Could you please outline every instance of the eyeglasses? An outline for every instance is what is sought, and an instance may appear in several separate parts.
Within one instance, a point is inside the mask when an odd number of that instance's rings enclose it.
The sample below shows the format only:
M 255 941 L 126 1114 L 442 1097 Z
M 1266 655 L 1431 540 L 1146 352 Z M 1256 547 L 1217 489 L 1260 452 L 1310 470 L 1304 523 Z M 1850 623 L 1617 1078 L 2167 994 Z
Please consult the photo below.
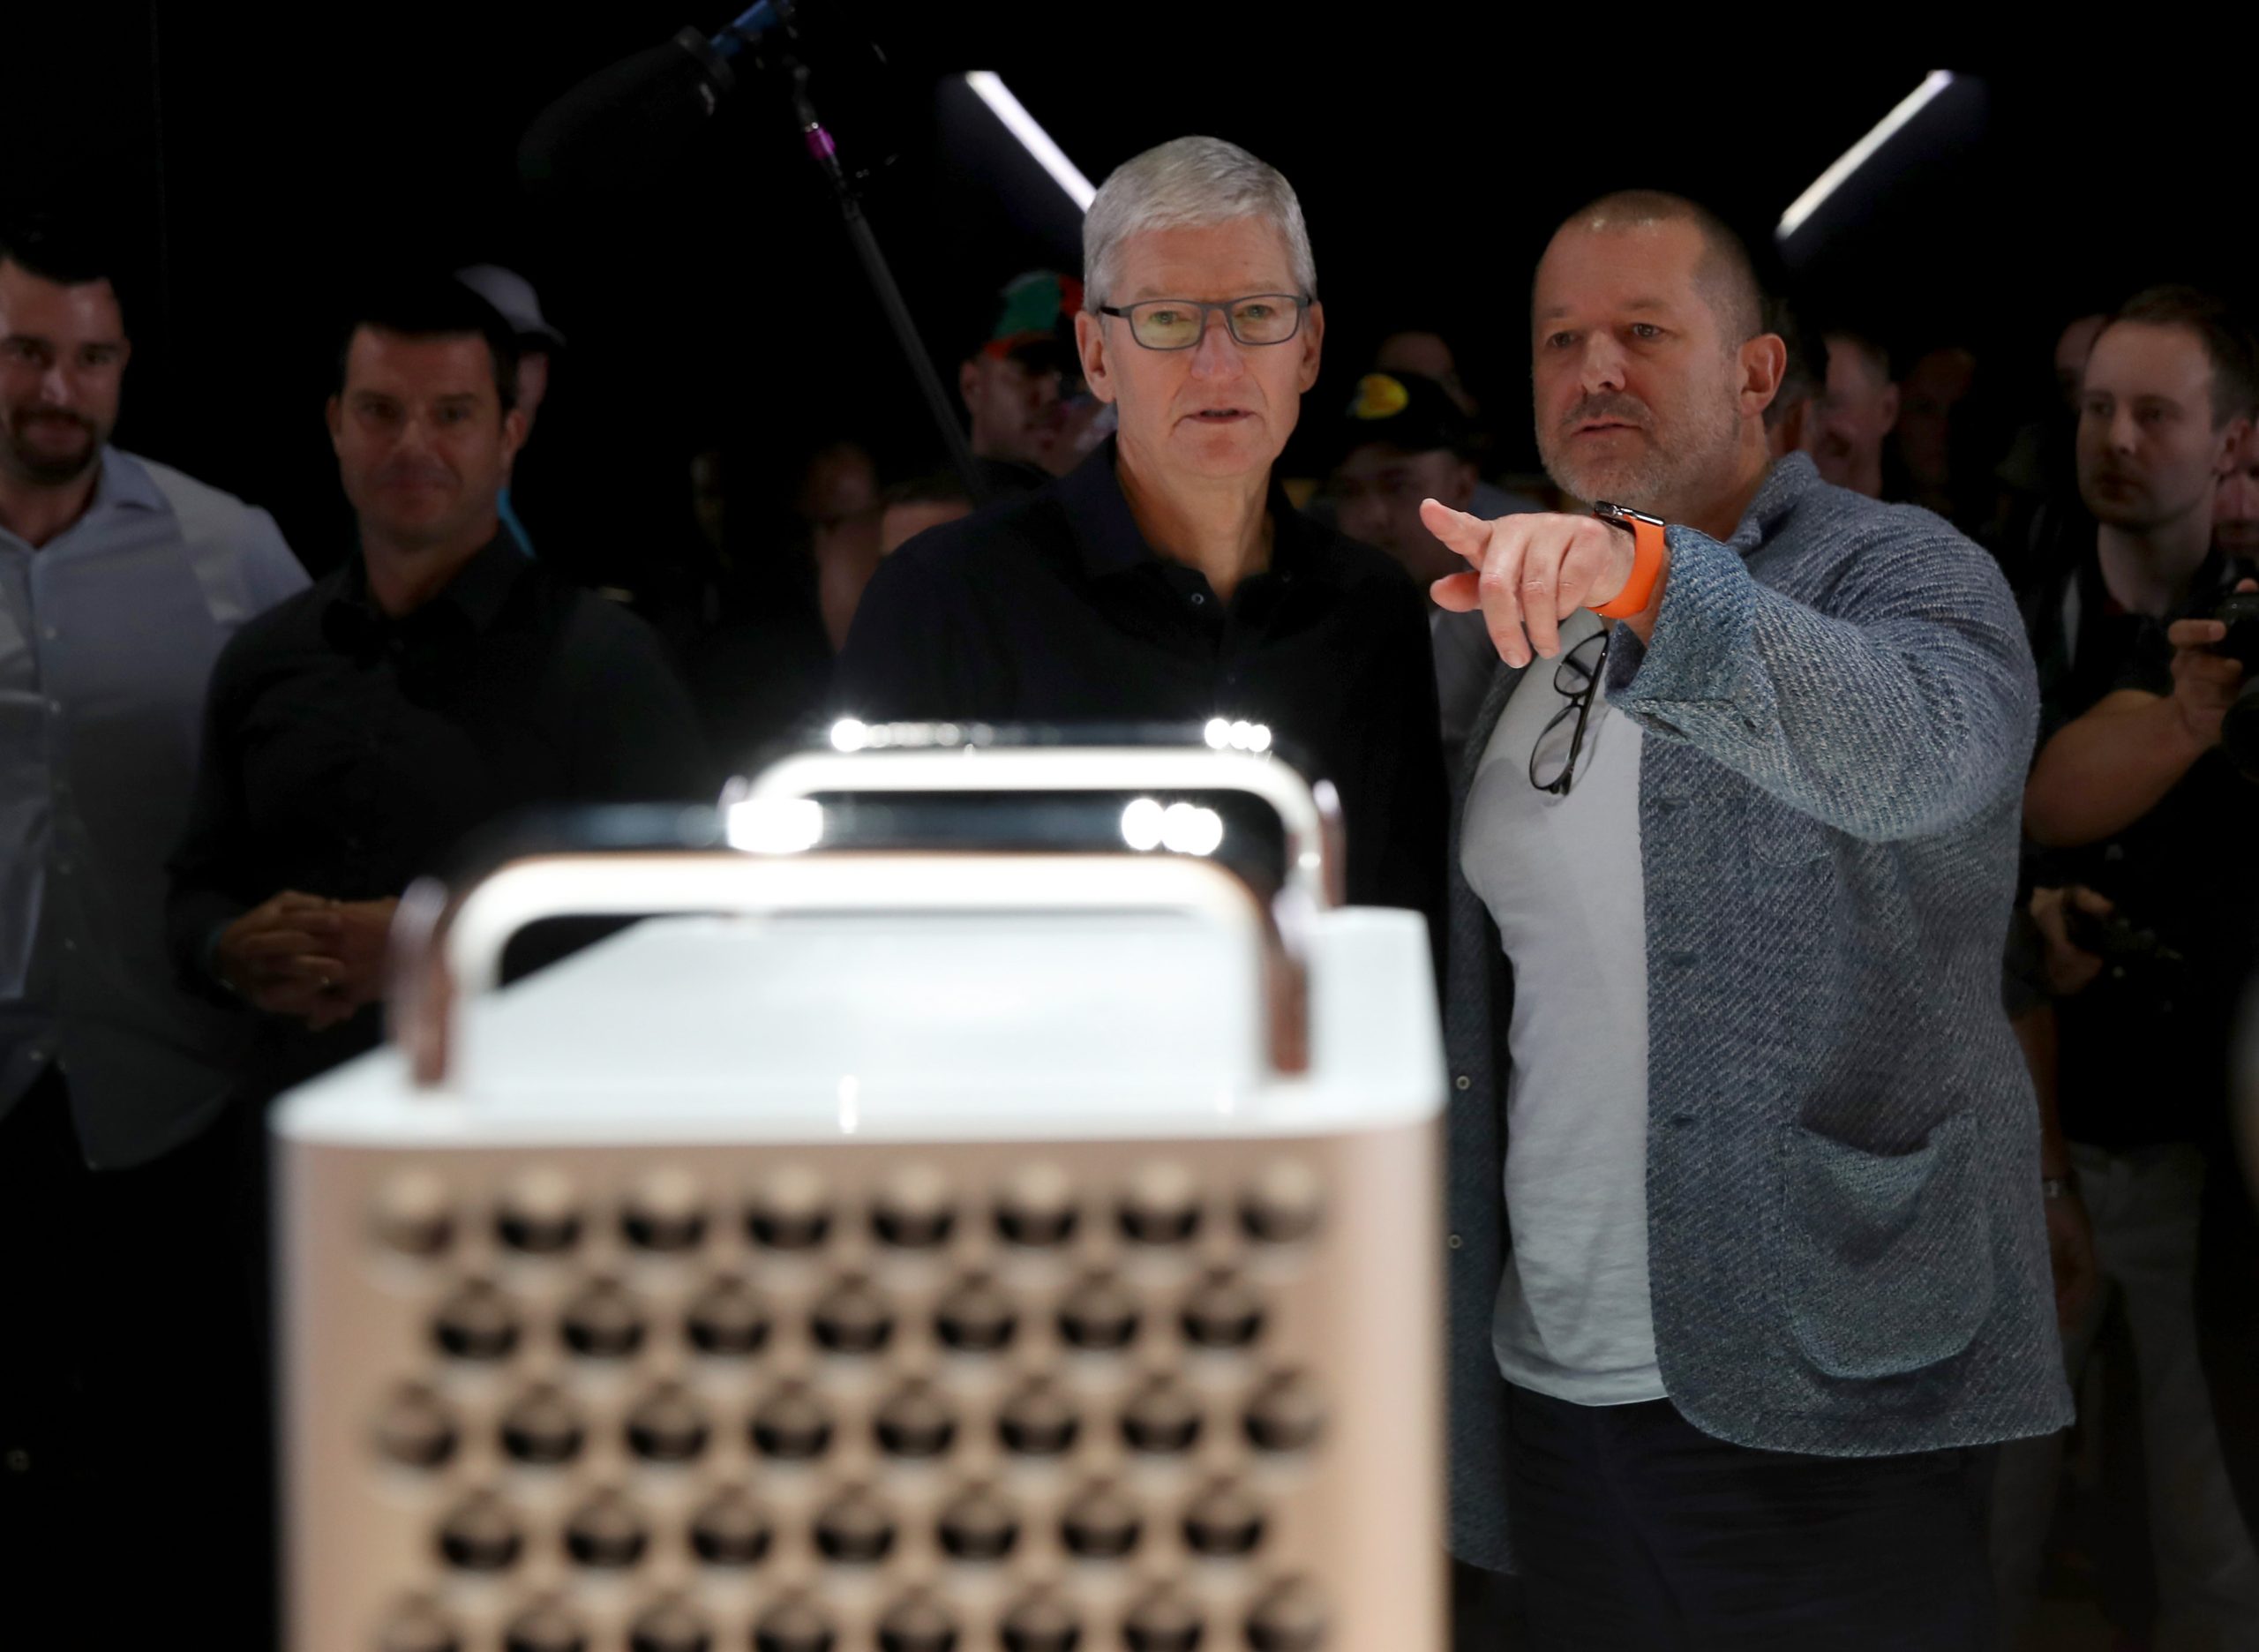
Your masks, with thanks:
M 1215 303 L 1169 298 L 1144 301 L 1123 307 L 1099 305 L 1098 313 L 1126 319 L 1136 342 L 1151 350 L 1177 350 L 1195 348 L 1205 334 L 1209 313 L 1222 313 L 1232 338 L 1243 347 L 1283 344 L 1296 336 L 1309 297 L 1287 294 L 1257 294 Z
M 1591 707 L 1605 666 L 1612 625 L 1582 640 L 1562 657 L 1554 674 L 1554 689 L 1566 700 L 1540 733 L 1532 748 L 1527 770 L 1530 785 L 1542 792 L 1559 797 L 1568 793 L 1584 740 Z M 1551 779 L 1542 777 L 1559 755 L 1558 730 L 1573 717 L 1565 759 Z M 1599 646 L 1589 665 L 1580 659 L 1596 642 Z

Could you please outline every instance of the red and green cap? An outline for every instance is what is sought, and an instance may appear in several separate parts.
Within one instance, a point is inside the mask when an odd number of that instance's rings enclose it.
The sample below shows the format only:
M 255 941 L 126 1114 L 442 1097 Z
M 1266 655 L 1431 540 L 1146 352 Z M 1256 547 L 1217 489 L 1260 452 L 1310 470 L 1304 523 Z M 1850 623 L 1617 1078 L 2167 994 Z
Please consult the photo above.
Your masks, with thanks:
M 998 358 L 1020 357 L 1032 347 L 1071 349 L 1073 317 L 1084 308 L 1083 284 L 1077 278 L 1054 271 L 1039 270 L 1020 274 L 1001 289 L 999 311 L 983 349 L 986 354 Z

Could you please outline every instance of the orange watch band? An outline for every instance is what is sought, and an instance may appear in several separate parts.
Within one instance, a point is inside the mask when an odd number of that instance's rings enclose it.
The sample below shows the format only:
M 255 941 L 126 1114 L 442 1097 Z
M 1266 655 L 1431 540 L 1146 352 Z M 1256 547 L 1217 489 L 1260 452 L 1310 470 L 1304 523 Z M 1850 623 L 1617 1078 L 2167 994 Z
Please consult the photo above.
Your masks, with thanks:
M 1604 604 L 1594 605 L 1593 612 L 1610 620 L 1630 618 L 1642 612 L 1651 602 L 1666 560 L 1665 528 L 1661 522 L 1628 514 L 1613 519 L 1631 528 L 1636 553 L 1631 572 L 1619 593 Z

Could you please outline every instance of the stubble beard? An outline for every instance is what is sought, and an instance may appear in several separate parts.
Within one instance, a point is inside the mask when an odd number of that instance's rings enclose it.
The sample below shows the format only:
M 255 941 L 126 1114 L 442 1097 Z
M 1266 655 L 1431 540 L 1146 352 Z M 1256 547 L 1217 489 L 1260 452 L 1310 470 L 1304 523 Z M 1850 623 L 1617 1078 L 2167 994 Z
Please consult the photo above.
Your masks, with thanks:
M 61 487 L 80 480 L 97 462 L 107 434 L 85 418 L 73 420 L 86 434 L 82 448 L 64 455 L 42 454 L 24 440 L 24 428 L 31 420 L 21 415 L 10 417 L 0 430 L 0 467 L 21 480 L 40 487 Z
M 1737 404 L 1730 399 L 1717 403 L 1709 418 L 1688 417 L 1687 427 L 1676 432 L 1662 425 L 1650 408 L 1645 430 L 1647 439 L 1639 453 L 1626 459 L 1581 465 L 1569 457 L 1570 431 L 1557 426 L 1550 440 L 1541 440 L 1541 457 L 1549 477 L 1569 496 L 1589 505 L 1604 500 L 1672 520 L 1686 514 L 1690 506 L 1715 489 L 1721 476 L 1729 469 L 1740 434 Z M 1582 416 L 1573 412 L 1565 425 Z

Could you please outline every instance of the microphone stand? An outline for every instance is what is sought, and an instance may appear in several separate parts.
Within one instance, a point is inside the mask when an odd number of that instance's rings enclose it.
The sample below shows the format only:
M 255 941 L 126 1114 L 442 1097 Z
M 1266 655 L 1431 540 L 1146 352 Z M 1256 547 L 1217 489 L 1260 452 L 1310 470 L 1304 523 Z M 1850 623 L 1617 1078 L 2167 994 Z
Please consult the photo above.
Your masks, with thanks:
M 838 159 L 836 143 L 819 118 L 807 92 L 808 71 L 797 58 L 784 57 L 780 65 L 791 75 L 792 103 L 808 154 L 829 184 L 849 236 L 938 430 L 951 465 L 976 507 L 987 501 L 990 489 L 958 421 L 957 409 L 945 391 L 865 214 L 859 191 Z

